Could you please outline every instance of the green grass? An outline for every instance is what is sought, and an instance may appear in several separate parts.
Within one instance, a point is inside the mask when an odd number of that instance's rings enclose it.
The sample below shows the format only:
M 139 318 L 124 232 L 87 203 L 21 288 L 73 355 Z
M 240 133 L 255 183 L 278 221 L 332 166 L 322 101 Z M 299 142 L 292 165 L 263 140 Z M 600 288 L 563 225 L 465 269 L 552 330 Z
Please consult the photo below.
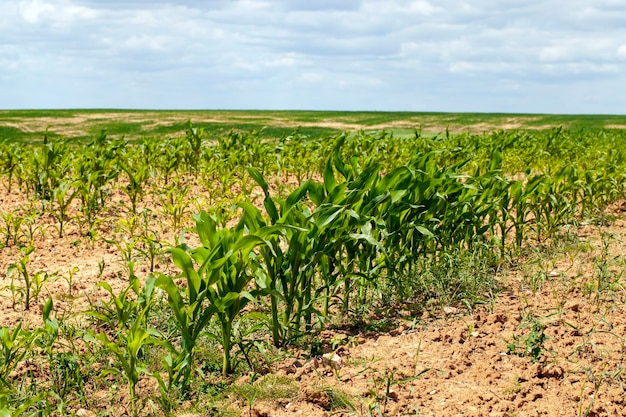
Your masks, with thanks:
M 25 136 L 24 132 L 18 128 L 9 126 L 4 126 L 0 125 L 0 138 L 4 139 L 5 138 L 20 140 L 21 139 Z
M 0 110 L 0 139 L 27 141 L 40 141 L 48 128 L 49 137 L 63 137 L 82 140 L 87 139 L 103 130 L 115 137 L 123 137 L 131 140 L 143 137 L 184 136 L 186 121 L 190 120 L 196 127 L 203 127 L 214 135 L 225 134 L 232 129 L 249 132 L 264 128 L 260 138 L 274 138 L 289 135 L 296 129 L 303 135 L 314 137 L 325 135 L 332 135 L 344 130 L 374 130 L 387 129 L 402 136 L 413 136 L 416 128 L 428 137 L 448 129 L 454 133 L 469 132 L 480 133 L 503 129 L 544 129 L 561 126 L 570 129 L 597 130 L 612 126 L 626 125 L 626 116 L 614 115 L 556 115 L 534 114 L 472 113 L 390 112 L 305 111 L 219 110 L 157 110 L 85 109 L 66 109 L 62 110 Z

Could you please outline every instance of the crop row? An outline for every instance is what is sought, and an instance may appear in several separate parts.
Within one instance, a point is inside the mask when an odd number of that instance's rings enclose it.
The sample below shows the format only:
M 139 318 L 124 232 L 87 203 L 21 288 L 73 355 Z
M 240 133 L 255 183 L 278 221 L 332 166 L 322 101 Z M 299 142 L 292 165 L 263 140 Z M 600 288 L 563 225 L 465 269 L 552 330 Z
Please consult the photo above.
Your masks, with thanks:
M 126 382 L 132 414 L 139 414 L 137 386 L 142 377 L 156 381 L 161 412 L 170 413 L 180 399 L 194 397 L 193 383 L 198 377 L 198 347 L 210 339 L 220 347 L 222 374 L 231 374 L 243 360 L 255 371 L 252 350 L 263 351 L 263 343 L 284 348 L 345 317 L 360 315 L 369 305 L 402 306 L 417 312 L 438 297 L 452 303 L 479 302 L 496 289 L 493 277 L 497 264 L 520 253 L 528 243 L 545 242 L 557 237 L 565 226 L 577 224 L 581 219 L 598 218 L 607 205 L 624 197 L 625 164 L 622 132 L 569 132 L 558 129 L 542 132 L 499 132 L 489 135 L 464 134 L 455 136 L 395 138 L 391 134 L 358 132 L 331 138 L 307 138 L 297 134 L 275 140 L 259 141 L 258 135 L 238 133 L 212 138 L 190 125 L 184 137 L 130 143 L 101 134 L 86 144 L 58 141 L 29 144 L 6 141 L 0 143 L 0 164 L 8 189 L 24 193 L 56 221 L 59 239 L 63 237 L 68 220 L 79 224 L 82 235 L 97 240 L 113 191 L 123 192 L 128 219 L 141 219 L 146 194 L 160 194 L 169 226 L 195 236 L 196 245 L 177 241 L 167 251 L 179 274 L 154 271 L 139 278 L 128 255 L 129 284 L 124 292 L 116 293 L 106 280 L 99 284 L 111 297 L 85 313 L 91 324 L 80 329 L 82 348 L 59 329 L 68 329 L 53 317 L 54 301 L 50 298 L 43 308 L 43 328 L 25 329 L 22 324 L 0 329 L 0 410 L 15 415 L 46 409 L 49 414 L 65 412 L 66 400 L 85 383 L 80 373 L 63 376 L 76 384 L 70 387 L 53 378 L 54 364 L 63 359 L 68 373 L 84 359 L 79 352 L 99 350 L 113 364 L 99 375 L 115 375 Z M 27 265 L 34 238 L 23 230 L 26 216 L 20 210 L 3 213 L 4 225 L 1 244 L 26 246 L 24 257 L 9 268 L 23 287 L 25 310 L 45 284 L 28 273 Z M 26 393 L 12 374 L 36 353 L 48 360 L 51 385 L 34 393 Z M 185 228 L 185 215 L 190 212 L 185 186 L 193 181 L 209 194 L 208 206 L 193 215 L 193 224 Z M 492 279 L 471 281 L 456 269 L 464 261 L 475 272 L 482 268 Z M 158 251 L 144 232 L 144 252 Z M 148 363 L 149 352 L 158 352 L 159 360 Z M 287 178 L 295 179 L 295 185 L 285 184 Z

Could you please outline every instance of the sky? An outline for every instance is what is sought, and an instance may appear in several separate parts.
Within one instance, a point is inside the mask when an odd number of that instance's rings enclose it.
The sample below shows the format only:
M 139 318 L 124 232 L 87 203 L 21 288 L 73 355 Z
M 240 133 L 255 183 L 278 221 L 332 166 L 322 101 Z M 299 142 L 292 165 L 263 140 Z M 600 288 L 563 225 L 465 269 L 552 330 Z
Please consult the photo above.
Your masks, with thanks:
M 626 114 L 626 0 L 542 0 L 219 0 L 197 1 L 133 0 L 0 0 L 0 109 L 61 108 L 356 110 L 589 114 Z

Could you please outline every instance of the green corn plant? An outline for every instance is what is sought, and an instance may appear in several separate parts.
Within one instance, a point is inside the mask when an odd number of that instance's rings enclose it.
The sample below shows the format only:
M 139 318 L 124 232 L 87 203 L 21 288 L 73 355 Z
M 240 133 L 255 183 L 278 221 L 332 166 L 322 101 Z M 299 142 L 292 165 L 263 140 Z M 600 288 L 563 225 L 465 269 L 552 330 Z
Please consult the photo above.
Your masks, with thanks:
M 158 257 L 164 253 L 163 249 L 163 245 L 156 232 L 149 230 L 137 237 L 138 241 L 134 248 L 139 254 L 140 256 L 148 261 L 149 272 L 154 272 L 156 261 Z
M 95 234 L 95 227 L 97 220 L 97 214 L 102 207 L 98 202 L 100 197 L 101 190 L 94 184 L 97 177 L 96 173 L 89 173 L 86 178 L 83 175 L 83 180 L 78 182 L 77 187 L 77 192 L 81 202 L 81 206 L 77 215 L 77 223 L 81 225 L 81 229 L 86 225 L 87 227 L 84 233 L 88 236 L 93 237 Z
M 137 206 L 144 194 L 146 184 L 150 176 L 150 166 L 141 163 L 137 163 L 132 166 L 130 166 L 125 163 L 121 163 L 122 170 L 127 174 L 129 181 L 127 185 L 120 187 L 121 191 L 128 196 L 130 203 L 130 212 L 133 216 L 137 214 Z
M 2 243 L 4 247 L 11 246 L 24 246 L 24 238 L 32 246 L 36 231 L 41 231 L 43 235 L 43 229 L 37 223 L 39 216 L 39 211 L 30 206 L 21 209 L 8 212 L 3 212 L 1 215 L 3 221 L 2 232 L 4 234 Z
M 140 293 L 141 285 L 139 280 L 132 272 L 130 275 L 130 283 L 123 291 L 116 295 L 109 283 L 103 281 L 98 283 L 97 286 L 105 290 L 109 295 L 109 300 L 102 304 L 92 304 L 90 309 L 84 313 L 87 315 L 99 321 L 120 332 L 129 325 L 133 319 L 137 311 L 137 304 L 131 296 L 131 292 L 138 296 Z
M 330 294 L 336 294 L 337 278 L 342 271 L 346 275 L 351 271 L 356 274 L 352 258 L 346 264 L 351 265 L 344 269 L 345 262 L 339 259 L 342 246 L 368 248 L 360 258 L 363 271 L 365 263 L 370 262 L 374 252 L 369 251 L 369 244 L 374 241 L 366 227 L 367 221 L 361 219 L 355 209 L 359 206 L 376 177 L 378 166 L 372 165 L 359 174 L 354 159 L 349 166 L 340 161 L 338 146 L 326 166 L 323 185 L 311 180 L 306 181 L 283 200 L 271 197 L 267 183 L 258 170 L 249 167 L 248 173 L 262 189 L 265 195 L 264 204 L 273 231 L 282 228 L 282 232 L 267 238 L 270 244 L 259 249 L 264 259 L 266 281 L 262 287 L 270 294 L 272 331 L 275 345 L 279 346 L 288 342 L 291 338 L 311 329 L 313 314 L 322 320 L 327 311 Z M 268 227 L 260 213 L 251 204 L 242 204 L 245 214 L 243 220 L 247 228 L 257 234 L 259 229 Z M 338 185 L 331 164 L 349 181 Z M 317 207 L 310 209 L 303 201 L 308 196 Z M 314 281 L 319 273 L 326 283 L 318 286 Z M 324 312 L 320 311 L 315 305 L 325 300 Z M 344 277 L 347 294 L 351 289 L 348 279 Z
M 147 209 L 142 210 L 143 218 L 140 214 L 130 215 L 123 218 L 119 218 L 115 227 L 115 232 L 121 233 L 124 238 L 132 238 L 138 234 L 141 227 L 146 225 L 142 225 L 142 220 L 146 218 L 147 214 Z
M 183 249 L 177 247 L 170 250 L 173 263 L 182 271 L 182 276 L 186 281 L 186 285 L 180 289 L 176 284 L 173 277 L 163 274 L 159 274 L 156 280 L 156 285 L 168 294 L 168 303 L 172 311 L 177 328 L 181 338 L 180 347 L 181 351 L 176 357 L 175 367 L 169 366 L 172 374 L 176 368 L 176 376 L 172 379 L 175 384 L 180 385 L 180 391 L 187 396 L 194 356 L 194 349 L 199 338 L 203 333 L 210 320 L 217 310 L 214 305 L 208 305 L 207 296 L 207 284 L 193 266 L 192 260 L 188 253 Z
M 551 237 L 559 225 L 558 221 L 559 217 L 558 213 L 561 209 L 561 205 L 564 201 L 558 195 L 554 193 L 554 189 L 555 181 L 553 177 L 547 175 L 543 175 L 540 185 L 531 197 L 531 202 L 530 206 L 533 216 L 533 220 L 532 224 L 537 240 L 542 242 Z
M 181 185 L 178 181 L 169 186 L 164 194 L 160 194 L 160 197 L 163 211 L 168 219 L 169 218 L 174 229 L 179 230 L 182 226 L 185 217 L 189 212 L 189 199 L 188 195 L 190 190 L 188 185 Z
M 124 266 L 128 266 L 136 260 L 136 255 L 138 243 L 138 239 L 135 237 L 130 238 L 126 238 L 111 240 L 113 239 L 102 239 L 106 241 L 105 242 L 113 244 L 116 248 L 120 256 L 119 262 Z
M 160 148 L 158 145 L 159 141 L 154 138 L 148 138 L 144 137 L 138 141 L 133 148 L 134 153 L 133 156 L 136 156 L 144 164 L 148 166 L 153 170 L 159 166 L 161 155 L 159 154 Z
M 499 246 L 501 256 L 506 255 L 507 245 L 507 239 L 510 229 L 509 225 L 510 217 L 510 199 L 509 190 L 511 183 L 502 176 L 502 155 L 500 149 L 493 149 L 487 172 L 483 173 L 477 170 L 473 177 L 468 178 L 467 182 L 469 186 L 468 190 L 473 190 L 473 196 L 469 199 L 471 207 L 467 210 L 472 216 L 464 216 L 468 223 L 465 242 L 469 250 L 476 243 L 487 243 Z
M 56 210 L 52 210 L 52 215 L 56 218 L 59 225 L 59 238 L 62 238 L 64 233 L 64 226 L 67 219 L 68 209 L 72 201 L 77 195 L 77 191 L 73 189 L 73 185 L 71 181 L 61 181 L 58 186 L 52 192 L 52 199 L 55 204 L 56 202 Z
M 221 159 L 226 166 L 231 169 L 242 166 L 252 166 L 262 168 L 266 164 L 264 155 L 271 152 L 260 139 L 260 135 L 264 129 L 250 132 L 243 132 L 232 130 L 225 136 L 218 136 L 217 143 L 216 156 Z
M 41 415 L 41 410 L 37 410 L 43 401 L 44 403 L 48 396 L 44 393 L 26 398 L 21 398 L 11 391 L 0 387 L 0 417 L 17 417 L 25 415 L 28 416 L 37 415 Z
M 392 206 L 387 209 L 389 216 L 385 219 L 388 237 L 385 241 L 389 261 L 387 270 L 390 277 L 400 272 L 410 274 L 417 260 L 436 251 L 438 244 L 437 230 L 441 221 L 444 217 L 441 212 L 445 206 L 445 199 L 441 198 L 437 189 L 440 183 L 445 180 L 445 176 L 436 170 L 435 153 L 429 152 L 415 159 L 408 166 L 392 171 L 387 177 L 392 185 Z
M 249 168 L 249 174 L 262 188 L 265 194 L 264 206 L 270 218 L 270 225 L 263 219 L 258 209 L 248 202 L 239 204 L 245 210 L 239 225 L 243 225 L 255 234 L 261 234 L 262 230 L 275 231 L 285 229 L 284 233 L 272 233 L 265 237 L 268 244 L 258 249 L 264 260 L 262 265 L 265 270 L 264 279 L 259 282 L 260 286 L 269 294 L 271 306 L 271 328 L 273 340 L 276 346 L 284 345 L 298 330 L 300 321 L 297 312 L 304 310 L 306 292 L 310 291 L 311 269 L 307 270 L 306 265 L 309 259 L 308 222 L 305 207 L 297 205 L 307 192 L 310 182 L 306 182 L 291 194 L 282 204 L 280 214 L 276 205 L 282 203 L 270 197 L 268 184 L 260 173 L 255 168 Z M 281 249 L 286 245 L 286 250 Z
M 22 328 L 21 322 L 13 329 L 6 327 L 0 327 L 0 381 L 5 388 L 11 388 L 11 382 L 9 378 L 11 373 L 19 364 L 24 358 L 32 352 L 32 346 L 34 342 L 35 336 L 31 331 Z
M 204 129 L 200 128 L 194 128 L 191 121 L 187 121 L 186 132 L 187 147 L 185 155 L 186 164 L 190 172 L 198 172 L 199 165 L 203 143 Z
M 124 146 L 125 142 L 119 141 L 115 142 L 106 138 L 106 131 L 102 131 L 81 151 L 81 157 L 74 162 L 74 174 L 77 180 L 75 185 L 81 201 L 80 214 L 85 219 L 80 223 L 88 225 L 87 234 L 92 237 L 97 219 L 97 215 L 107 204 L 107 196 L 108 185 L 112 180 L 116 179 L 120 171 L 115 162 L 118 150 Z
M 133 260 L 132 252 L 136 252 L 142 258 L 147 259 L 149 266 L 149 271 L 154 273 L 155 264 L 157 259 L 163 252 L 163 243 L 160 239 L 158 234 L 151 225 L 149 211 L 145 209 L 141 212 L 141 216 L 133 223 L 138 225 L 139 230 L 134 233 L 125 248 L 121 250 L 122 254 L 126 248 L 129 251 L 123 256 L 127 264 Z M 125 245 L 117 245 L 122 247 Z
M 231 352 L 233 344 L 232 336 L 233 324 L 247 303 L 256 299 L 257 291 L 248 289 L 249 284 L 254 277 L 253 272 L 248 270 L 254 260 L 252 250 L 255 246 L 266 243 L 259 236 L 243 234 L 243 228 L 218 228 L 215 220 L 204 212 L 195 216 L 196 229 L 203 246 L 195 249 L 186 251 L 180 248 L 171 249 L 172 258 L 177 267 L 181 269 L 187 281 L 187 306 L 170 276 L 161 275 L 156 284 L 168 293 L 169 303 L 173 310 L 182 338 L 181 347 L 183 351 L 183 382 L 188 382 L 195 342 L 214 314 L 220 323 L 221 336 L 219 340 L 223 350 L 222 372 L 226 374 L 232 372 Z M 199 265 L 198 270 L 193 267 L 194 261 Z
M 184 156 L 185 138 L 176 138 L 158 142 L 158 153 L 161 157 L 156 165 L 161 174 L 162 184 L 166 185 L 169 184 L 175 173 L 177 173 L 179 168 L 183 163 Z
M 261 236 L 269 234 L 273 230 L 261 230 L 259 235 L 245 234 L 242 227 L 216 229 L 216 221 L 204 212 L 196 217 L 196 228 L 204 247 L 194 250 L 192 255 L 197 262 L 203 265 L 215 256 L 219 256 L 227 260 L 221 265 L 216 265 L 210 272 L 207 268 L 207 277 L 210 273 L 209 283 L 214 282 L 208 289 L 208 297 L 211 303 L 217 309 L 216 315 L 221 325 L 222 347 L 224 352 L 222 369 L 225 374 L 233 372 L 233 367 L 229 356 L 233 345 L 233 326 L 247 304 L 255 301 L 262 295 L 262 290 L 249 288 L 250 284 L 257 276 L 256 272 L 259 267 L 254 250 L 258 246 L 267 246 L 268 242 Z
M 323 184 L 317 184 L 317 189 L 309 195 L 318 204 L 311 216 L 313 231 L 315 235 L 314 252 L 318 253 L 318 259 L 327 261 L 319 265 L 332 268 L 321 272 L 324 282 L 320 289 L 326 291 L 324 313 L 328 311 L 331 294 L 340 298 L 343 312 L 348 312 L 352 290 L 357 287 L 362 302 L 369 280 L 369 272 L 376 272 L 371 266 L 375 251 L 369 244 L 375 241 L 372 235 L 372 223 L 378 223 L 374 211 L 377 203 L 382 203 L 384 199 L 376 193 L 375 186 L 378 179 L 379 164 L 370 164 L 361 170 L 353 158 L 348 165 L 340 159 L 339 150 L 342 144 L 341 139 L 334 151 L 334 157 L 328 160 L 325 168 Z M 331 164 L 331 160 L 336 170 L 344 179 L 342 182 L 338 182 Z M 335 290 L 341 283 L 343 287 L 343 295 Z
M 15 212 L 3 212 L 2 214 L 4 238 L 4 247 L 8 247 L 11 243 L 16 246 L 18 241 L 18 236 L 21 225 L 25 217 L 19 215 Z
M 61 179 L 65 178 L 69 170 L 69 161 L 65 157 L 68 155 L 66 142 L 58 141 L 52 142 L 48 140 L 48 132 L 45 133 L 42 146 L 35 150 L 32 161 L 33 166 L 31 182 L 33 191 L 35 196 L 45 201 L 50 201 L 52 198 L 52 192 L 58 185 Z
M 74 266 L 69 269 L 68 275 L 60 275 L 61 278 L 67 283 L 68 287 L 68 293 L 67 295 L 71 298 L 73 298 L 73 292 L 75 281 L 75 275 L 79 272 L 79 268 L 75 266 Z
M 318 140 L 301 135 L 297 130 L 289 135 L 281 138 L 277 146 L 275 147 L 274 152 L 276 154 L 275 169 L 277 173 L 285 172 L 294 175 L 298 184 L 303 183 L 306 178 L 311 178 L 314 172 L 321 172 L 327 154 L 320 150 L 322 143 Z M 321 168 L 319 165 L 322 160 Z
M 335 244 L 326 246 L 328 260 L 324 263 L 329 269 L 321 274 L 325 277 L 335 277 L 325 286 L 329 289 L 339 284 L 343 285 L 343 293 L 339 298 L 344 312 L 349 311 L 351 295 L 356 288 L 359 299 L 359 304 L 363 305 L 367 300 L 369 288 L 376 290 L 379 268 L 386 268 L 388 275 L 393 276 L 397 268 L 402 268 L 402 262 L 407 263 L 405 248 L 406 231 L 401 230 L 409 225 L 419 231 L 421 235 L 432 234 L 414 218 L 413 211 L 424 209 L 423 204 L 405 202 L 410 195 L 408 190 L 417 190 L 412 184 L 414 174 L 409 167 L 399 167 L 381 177 L 379 165 L 366 160 L 362 169 L 354 158 L 348 164 L 344 163 L 335 150 L 332 170 L 330 159 L 327 163 L 324 173 L 324 183 L 318 186 L 323 192 L 310 194 L 312 199 L 321 201 L 313 216 L 318 216 L 324 226 L 330 220 L 328 232 L 336 233 L 334 237 L 322 239 Z M 336 181 L 334 170 L 345 179 L 341 182 Z M 340 294 L 335 291 L 326 298 L 327 302 L 331 295 L 336 297 Z M 316 194 L 320 194 L 329 203 L 324 203 Z M 409 253 L 413 256 L 419 251 L 413 250 Z M 334 218 L 336 212 L 341 215 Z
M 45 271 L 38 271 L 32 275 L 28 267 L 30 256 L 34 251 L 34 247 L 31 246 L 22 251 L 22 256 L 18 262 L 10 264 L 7 271 L 7 276 L 11 276 L 11 286 L 14 287 L 15 275 L 18 275 L 18 279 L 21 279 L 23 285 L 17 287 L 24 297 L 24 306 L 25 310 L 29 310 L 33 301 L 37 300 L 42 290 L 45 283 L 57 274 L 50 274 Z
M 13 177 L 22 165 L 23 144 L 4 139 L 0 143 L 0 165 L 2 168 L 2 173 L 7 176 L 7 190 L 10 194 L 12 190 Z
M 282 228 L 282 232 L 267 238 L 269 245 L 258 249 L 264 259 L 265 281 L 262 286 L 270 295 L 272 332 L 275 345 L 280 346 L 302 331 L 311 328 L 313 314 L 322 320 L 329 308 L 329 300 L 338 294 L 337 288 L 341 282 L 344 286 L 343 302 L 346 310 L 353 287 L 351 277 L 356 277 L 361 299 L 366 297 L 367 288 L 376 274 L 375 261 L 385 249 L 378 243 L 378 237 L 384 235 L 378 216 L 379 207 L 391 198 L 391 194 L 383 192 L 379 195 L 370 191 L 378 179 L 378 165 L 370 164 L 361 170 L 354 158 L 347 164 L 342 161 L 338 152 L 344 139 L 340 138 L 331 158 L 327 160 L 323 184 L 310 180 L 303 183 L 284 200 L 271 197 L 267 183 L 259 171 L 252 168 L 248 169 L 249 174 L 262 189 L 265 196 L 263 204 L 271 226 Z M 249 203 L 242 203 L 245 214 L 242 220 L 253 233 L 268 226 L 258 210 Z M 315 308 L 319 301 L 325 301 L 323 312 Z M 302 203 L 307 195 L 315 207 Z M 345 179 L 339 183 L 335 176 L 335 170 Z M 324 281 L 321 285 L 315 282 L 317 276 L 323 277 Z
M 113 355 L 117 361 L 117 367 L 112 367 L 105 370 L 102 375 L 113 374 L 122 376 L 126 381 L 128 386 L 132 415 L 137 417 L 137 400 L 136 387 L 141 374 L 150 374 L 141 361 L 141 353 L 146 346 L 153 344 L 157 344 L 162 337 L 158 331 L 148 327 L 148 316 L 153 304 L 155 277 L 149 277 L 142 290 L 137 289 L 137 283 L 134 289 L 138 297 L 136 301 L 125 300 L 131 306 L 124 310 L 133 310 L 131 316 L 122 327 L 118 324 L 114 341 L 104 332 L 96 334 L 88 332 L 85 337 L 87 341 L 100 344 L 105 350 Z
M 27 246 L 33 246 L 34 244 L 36 234 L 39 233 L 43 239 L 45 236 L 45 228 L 39 225 L 38 220 L 40 215 L 37 211 L 33 211 L 26 215 L 22 221 L 21 226 L 22 226 L 15 235 L 21 234 L 22 237 L 24 237 L 27 243 Z
M 533 175 L 528 177 L 526 183 L 522 180 L 515 181 L 511 187 L 511 205 L 513 213 L 512 221 L 515 232 L 515 246 L 518 250 L 522 246 L 526 231 L 529 227 L 529 216 L 533 211 L 533 201 L 538 190 L 544 180 L 543 175 Z

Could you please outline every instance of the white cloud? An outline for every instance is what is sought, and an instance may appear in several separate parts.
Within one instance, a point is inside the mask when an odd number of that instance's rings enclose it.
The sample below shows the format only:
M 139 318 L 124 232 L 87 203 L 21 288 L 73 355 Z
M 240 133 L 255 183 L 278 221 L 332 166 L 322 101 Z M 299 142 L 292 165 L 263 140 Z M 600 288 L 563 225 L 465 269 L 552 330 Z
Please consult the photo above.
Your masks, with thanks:
M 5 0 L 0 2 L 0 79 L 8 81 L 0 98 L 0 107 L 72 107 L 247 108 L 340 108 L 351 109 L 579 112 L 622 112 L 626 105 L 626 74 L 622 68 L 626 55 L 626 2 L 615 0 L 545 0 L 510 0 L 505 3 L 485 0 L 214 0 L 205 1 L 137 0 Z M 560 97 L 572 96 L 575 90 L 601 93 L 606 88 L 605 100 L 547 100 L 541 94 L 548 90 Z
M 299 78 L 303 81 L 311 83 L 315 83 L 323 81 L 325 79 L 324 75 L 321 74 L 317 72 L 306 72 L 302 74 L 301 74 Z
M 23 0 L 18 3 L 19 13 L 24 22 L 33 25 L 38 25 L 44 23 L 57 27 L 64 25 L 70 25 L 75 22 L 89 20 L 97 18 L 98 14 L 97 10 L 90 8 L 74 4 L 66 0 L 56 1 L 56 2 L 41 0 Z
M 28 1 L 24 1 L 19 3 L 19 8 L 20 14 L 24 21 L 30 24 L 35 24 L 39 23 L 41 17 L 49 14 L 54 12 L 55 8 L 53 4 L 46 2 L 38 0 L 32 0 Z

